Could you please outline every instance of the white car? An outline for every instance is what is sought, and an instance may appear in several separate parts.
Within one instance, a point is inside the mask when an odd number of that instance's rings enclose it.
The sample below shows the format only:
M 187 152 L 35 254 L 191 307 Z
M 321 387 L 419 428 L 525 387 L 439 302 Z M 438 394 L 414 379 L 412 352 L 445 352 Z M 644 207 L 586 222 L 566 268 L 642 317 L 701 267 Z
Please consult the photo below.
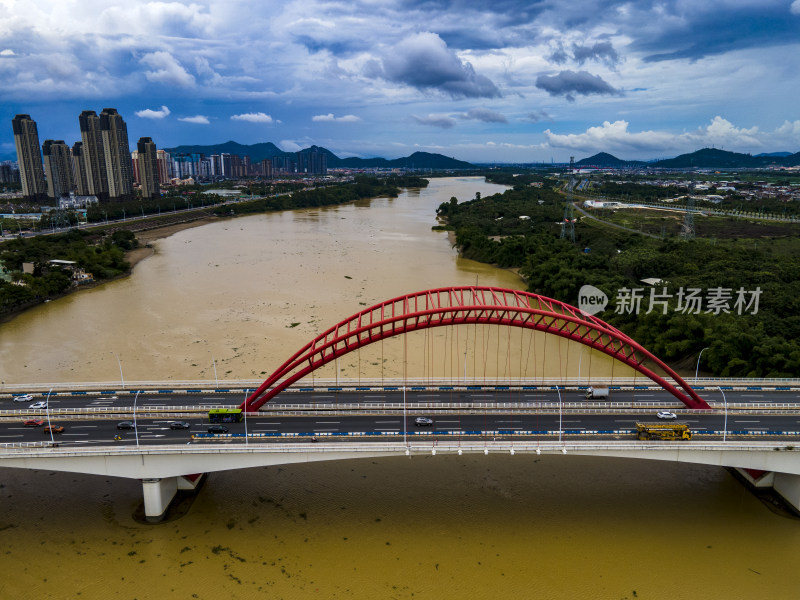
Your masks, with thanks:
M 433 426 L 433 421 L 431 418 L 423 417 L 418 417 L 416 418 L 415 419 L 415 426 L 420 427 L 429 426 Z
M 46 409 L 47 407 L 47 402 L 45 401 L 39 401 L 34 403 L 29 406 L 29 409 Z
M 656 415 L 658 419 L 672 420 L 677 419 L 677 415 L 675 413 L 668 411 L 659 411 Z
M 15 396 L 13 397 L 13 401 L 18 402 L 29 402 L 33 400 L 34 399 L 33 395 L 29 394 L 23 394 L 25 395 L 21 395 Z

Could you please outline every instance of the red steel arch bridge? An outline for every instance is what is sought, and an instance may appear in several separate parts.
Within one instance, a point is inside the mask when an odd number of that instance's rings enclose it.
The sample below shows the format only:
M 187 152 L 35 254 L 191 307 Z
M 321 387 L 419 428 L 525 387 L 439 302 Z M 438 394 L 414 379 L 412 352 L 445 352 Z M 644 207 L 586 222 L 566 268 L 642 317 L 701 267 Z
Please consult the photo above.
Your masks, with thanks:
M 405 295 L 378 303 L 343 320 L 319 335 L 300 349 L 263 382 L 242 404 L 241 408 L 250 411 L 256 410 L 290 385 L 339 357 L 381 340 L 415 331 L 444 326 L 475 324 L 515 327 L 538 331 L 575 341 L 601 352 L 629 366 L 661 386 L 691 409 L 711 408 L 675 371 L 627 335 L 600 319 L 583 313 L 577 308 L 563 302 L 532 293 L 495 287 L 466 286 L 431 289 Z

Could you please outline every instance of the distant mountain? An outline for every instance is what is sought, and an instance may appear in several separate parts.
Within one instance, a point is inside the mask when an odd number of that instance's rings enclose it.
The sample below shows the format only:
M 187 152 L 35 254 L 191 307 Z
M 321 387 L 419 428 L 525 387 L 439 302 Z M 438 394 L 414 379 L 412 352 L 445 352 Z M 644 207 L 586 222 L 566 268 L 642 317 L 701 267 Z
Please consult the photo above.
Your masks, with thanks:
M 610 154 L 602 152 L 581 160 L 575 163 L 575 166 L 584 167 L 614 168 L 637 167 L 645 165 L 645 163 L 641 161 L 628 161 L 620 159 Z
M 390 160 L 381 157 L 365 159 L 352 157 L 348 158 L 340 158 L 325 148 L 316 146 L 312 146 L 304 150 L 314 150 L 327 154 L 328 168 L 404 168 L 450 170 L 475 169 L 475 165 L 439 154 L 423 152 L 416 152 L 407 157 Z M 248 145 L 243 145 L 233 141 L 229 141 L 222 144 L 208 145 L 183 145 L 173 148 L 164 148 L 168 153 L 183 154 L 201 153 L 207 155 L 227 153 L 250 157 L 251 162 L 257 162 L 278 156 L 292 156 L 297 153 L 283 151 L 271 142 Z
M 746 154 L 731 152 L 710 148 L 705 148 L 689 154 L 684 154 L 672 159 L 668 159 L 650 163 L 652 167 L 661 168 L 760 168 L 772 166 L 800 166 L 800 152 L 785 156 L 774 156 L 768 155 L 754 156 Z
M 173 148 L 165 148 L 166 151 L 172 154 L 203 154 L 207 156 L 215 154 L 220 154 L 224 153 L 242 156 L 249 156 L 252 162 L 256 162 L 277 156 L 288 156 L 295 153 L 283 151 L 271 142 L 243 145 L 233 141 L 229 141 L 221 144 L 207 145 L 183 145 Z
M 784 151 L 783 152 L 761 153 L 755 155 L 755 157 L 786 157 L 791 155 L 792 153 Z

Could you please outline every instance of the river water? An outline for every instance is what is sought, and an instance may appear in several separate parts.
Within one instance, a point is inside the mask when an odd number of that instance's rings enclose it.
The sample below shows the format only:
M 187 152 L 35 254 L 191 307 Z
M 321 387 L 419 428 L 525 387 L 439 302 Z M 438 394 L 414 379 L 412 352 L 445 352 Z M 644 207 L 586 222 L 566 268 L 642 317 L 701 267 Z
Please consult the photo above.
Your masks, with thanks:
M 212 473 L 187 515 L 172 522 L 148 527 L 130 518 L 142 495 L 138 481 L 38 471 L 0 470 L 0 545 L 4 575 L 0 581 L 0 598 L 487 598 L 651 598 L 796 598 L 800 577 L 795 566 L 800 546 L 800 522 L 773 513 L 720 468 L 667 463 L 558 456 L 439 456 L 319 463 Z M 436 206 L 454 196 L 464 200 L 503 189 L 475 179 L 432 180 L 428 189 L 341 207 L 246 217 L 187 230 L 157 242 L 157 253 L 137 266 L 131 277 L 43 305 L 0 326 L 0 373 L 6 382 L 114 381 L 123 367 L 125 380 L 206 379 L 236 379 L 264 376 L 319 331 L 375 302 L 412 291 L 441 286 L 479 284 L 523 289 L 524 285 L 513 273 L 458 259 L 444 234 L 430 231 Z M 521 363 L 506 341 L 476 329 L 434 351 L 434 338 L 409 341 L 407 364 L 397 346 L 341 361 L 340 377 L 399 376 L 404 369 L 417 376 L 453 376 L 514 375 L 512 366 Z M 586 376 L 604 371 L 600 360 L 534 337 L 527 347 L 543 361 L 516 374 L 559 376 L 580 362 Z M 485 349 L 462 357 L 470 342 Z

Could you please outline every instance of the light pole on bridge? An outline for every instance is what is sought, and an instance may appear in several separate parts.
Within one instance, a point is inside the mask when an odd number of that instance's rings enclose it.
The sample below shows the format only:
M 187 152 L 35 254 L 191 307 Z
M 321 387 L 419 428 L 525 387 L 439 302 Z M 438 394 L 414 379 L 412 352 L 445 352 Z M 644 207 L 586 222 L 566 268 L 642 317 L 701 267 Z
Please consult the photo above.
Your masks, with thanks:
M 724 407 L 724 421 L 723 438 L 723 442 L 727 441 L 726 440 L 727 426 L 727 402 L 726 397 L 721 387 L 718 386 L 718 390 L 719 390 L 723 397 Z
M 119 368 L 121 380 L 121 385 L 123 390 L 125 386 L 124 381 L 123 370 L 122 372 L 121 362 L 118 355 L 113 351 L 111 351 L 112 355 L 114 355 L 117 360 Z
M 139 446 L 138 429 L 136 418 L 136 409 L 138 397 L 140 390 L 137 390 L 134 400 L 133 414 L 134 424 L 134 429 L 137 448 Z
M 49 399 L 52 391 L 51 387 L 47 395 L 45 403 L 46 414 L 51 440 L 51 445 L 55 444 L 54 443 L 53 430 L 51 424 L 49 412 Z
M 698 356 L 696 368 L 695 379 L 695 384 L 697 384 L 699 369 L 700 359 L 702 355 L 702 353 L 706 350 L 710 348 L 708 347 L 704 347 L 700 352 Z
M 209 350 L 212 359 L 212 363 L 214 371 L 215 381 L 215 389 L 219 389 L 217 373 L 216 365 L 214 357 L 212 352 Z

